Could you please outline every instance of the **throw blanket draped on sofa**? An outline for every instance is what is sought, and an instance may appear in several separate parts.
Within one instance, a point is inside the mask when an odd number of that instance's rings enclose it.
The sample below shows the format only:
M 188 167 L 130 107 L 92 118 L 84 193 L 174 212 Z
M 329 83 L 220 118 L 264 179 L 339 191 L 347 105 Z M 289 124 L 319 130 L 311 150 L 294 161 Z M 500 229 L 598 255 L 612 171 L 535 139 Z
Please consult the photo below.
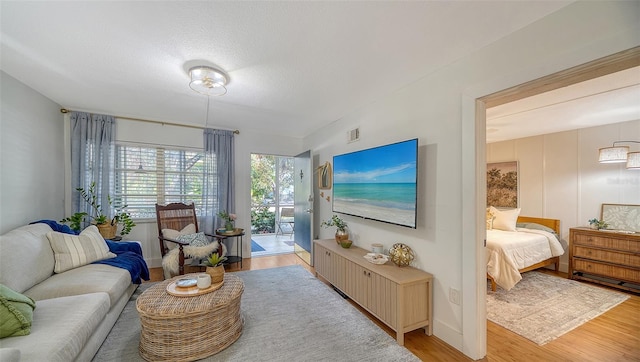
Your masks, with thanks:
M 93 264 L 105 264 L 128 270 L 131 276 L 132 283 L 139 284 L 144 280 L 150 280 L 149 271 L 142 255 L 142 250 L 140 244 L 133 242 L 124 242 L 122 243 L 105 240 L 111 252 L 117 255 L 117 257 L 94 262 Z M 52 220 L 40 220 L 30 223 L 44 223 L 48 225 L 55 231 L 64 233 L 78 235 L 69 226 L 58 223 Z

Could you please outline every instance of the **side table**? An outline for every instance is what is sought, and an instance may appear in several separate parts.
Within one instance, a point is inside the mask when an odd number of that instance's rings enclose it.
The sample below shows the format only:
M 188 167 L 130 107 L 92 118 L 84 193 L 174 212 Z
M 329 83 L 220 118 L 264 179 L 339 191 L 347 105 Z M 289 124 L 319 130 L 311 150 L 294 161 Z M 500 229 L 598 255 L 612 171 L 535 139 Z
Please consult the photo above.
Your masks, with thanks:
M 240 232 L 233 234 L 221 233 L 217 233 L 218 236 L 224 237 L 223 242 L 232 238 L 234 238 L 236 242 L 236 255 L 228 255 L 226 264 L 233 263 L 240 263 L 240 269 L 243 265 L 243 252 L 242 248 L 243 244 L 243 236 L 245 235 L 244 231 L 240 231 Z
M 198 296 L 182 297 L 174 296 L 166 292 L 167 285 L 180 278 L 193 277 L 198 273 L 178 276 L 156 284 L 145 291 L 136 299 L 136 306 L 141 320 L 141 333 L 139 349 L 140 354 L 146 361 L 191 361 L 201 359 L 219 352 L 235 342 L 242 334 L 243 322 L 240 311 L 240 305 L 244 284 L 240 278 L 230 273 L 225 274 L 223 287 L 216 291 Z

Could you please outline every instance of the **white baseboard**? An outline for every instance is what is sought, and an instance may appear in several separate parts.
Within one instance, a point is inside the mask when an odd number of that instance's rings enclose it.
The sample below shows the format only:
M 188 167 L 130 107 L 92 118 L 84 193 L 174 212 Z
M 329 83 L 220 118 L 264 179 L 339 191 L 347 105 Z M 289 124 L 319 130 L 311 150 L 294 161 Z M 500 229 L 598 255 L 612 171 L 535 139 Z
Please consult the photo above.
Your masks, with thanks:
M 445 342 L 461 352 L 463 352 L 463 337 L 461 331 L 457 330 L 454 328 L 438 320 L 434 320 L 433 331 L 434 335 Z
M 154 258 L 146 259 L 145 257 L 145 261 L 147 264 L 148 268 L 153 268 L 162 267 L 162 259 L 160 258 Z

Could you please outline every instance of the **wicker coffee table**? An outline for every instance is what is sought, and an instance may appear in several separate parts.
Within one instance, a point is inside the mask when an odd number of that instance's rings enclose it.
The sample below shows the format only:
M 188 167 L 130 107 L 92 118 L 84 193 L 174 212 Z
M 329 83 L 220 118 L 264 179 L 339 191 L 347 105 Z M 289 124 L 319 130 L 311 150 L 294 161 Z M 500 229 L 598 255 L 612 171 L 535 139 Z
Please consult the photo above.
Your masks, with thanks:
M 201 359 L 214 354 L 226 348 L 238 339 L 242 333 L 243 323 L 240 311 L 241 297 L 244 287 L 243 280 L 227 272 L 224 278 L 224 284 L 219 290 L 198 296 L 184 297 L 173 296 L 167 293 L 166 288 L 170 283 L 180 278 L 194 277 L 198 274 L 187 274 L 156 284 L 145 291 L 137 298 L 136 305 L 141 321 L 141 335 L 139 349 L 141 356 L 148 361 L 189 361 Z

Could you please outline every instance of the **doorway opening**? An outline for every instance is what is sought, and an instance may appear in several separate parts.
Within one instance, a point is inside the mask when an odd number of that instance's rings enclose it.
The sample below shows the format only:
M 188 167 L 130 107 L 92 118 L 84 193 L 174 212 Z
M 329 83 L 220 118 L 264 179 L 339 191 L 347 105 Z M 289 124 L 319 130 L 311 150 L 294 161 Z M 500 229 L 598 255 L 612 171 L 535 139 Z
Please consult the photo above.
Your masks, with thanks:
M 463 248 L 464 251 L 473 250 L 473 252 L 463 255 L 463 259 L 469 260 L 468 265 L 474 265 L 476 278 L 469 280 L 468 287 L 464 286 L 463 290 L 475 290 L 474 295 L 480 296 L 480 300 L 475 301 L 479 309 L 474 311 L 475 323 L 469 323 L 463 334 L 471 336 L 470 340 L 475 340 L 479 356 L 486 356 L 487 325 L 485 300 L 486 292 L 486 263 L 484 247 L 478 247 L 477 240 L 483 240 L 486 235 L 485 221 L 486 197 L 486 125 L 487 109 L 504 104 L 613 73 L 640 65 L 640 46 L 627 50 L 558 72 L 515 86 L 473 99 L 475 120 L 474 127 L 475 132 L 470 132 L 470 138 L 474 139 L 475 147 L 470 153 L 476 156 L 469 161 L 474 165 L 475 175 L 466 178 L 464 174 L 462 178 L 476 184 L 468 188 L 474 189 L 475 206 L 474 225 L 474 237 L 470 238 L 476 247 L 472 249 Z
M 251 154 L 251 256 L 256 257 L 290 253 L 294 253 L 294 235 L 295 225 L 293 216 L 294 202 L 294 158 L 290 157 L 264 154 Z

